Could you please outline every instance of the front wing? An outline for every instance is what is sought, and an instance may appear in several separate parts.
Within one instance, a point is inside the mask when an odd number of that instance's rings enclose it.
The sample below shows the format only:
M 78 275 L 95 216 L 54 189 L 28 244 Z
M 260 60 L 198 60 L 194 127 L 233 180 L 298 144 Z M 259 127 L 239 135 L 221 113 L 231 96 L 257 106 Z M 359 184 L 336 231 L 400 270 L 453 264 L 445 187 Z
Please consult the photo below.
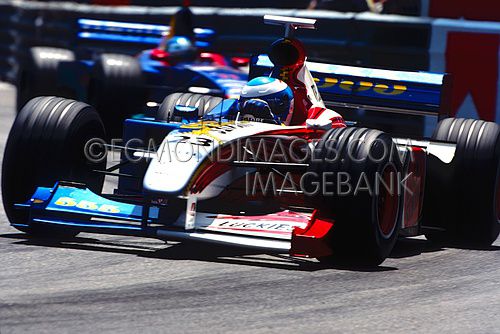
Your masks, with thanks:
M 15 227 L 26 228 L 33 225 L 57 227 L 80 232 L 123 235 L 156 238 L 164 240 L 187 241 L 197 241 L 259 249 L 268 252 L 288 253 L 295 256 L 312 257 L 319 257 L 331 254 L 329 239 L 333 225 L 333 221 L 320 220 L 315 214 L 298 213 L 287 210 L 263 215 L 231 215 L 201 212 L 196 212 L 196 201 L 188 199 L 186 203 L 187 209 L 175 219 L 166 222 L 159 210 L 169 210 L 167 203 L 159 206 L 133 204 L 112 200 L 96 194 L 81 184 L 60 182 L 52 188 L 39 187 L 28 202 L 16 205 L 17 209 L 29 211 L 29 221 L 27 225 L 13 224 Z

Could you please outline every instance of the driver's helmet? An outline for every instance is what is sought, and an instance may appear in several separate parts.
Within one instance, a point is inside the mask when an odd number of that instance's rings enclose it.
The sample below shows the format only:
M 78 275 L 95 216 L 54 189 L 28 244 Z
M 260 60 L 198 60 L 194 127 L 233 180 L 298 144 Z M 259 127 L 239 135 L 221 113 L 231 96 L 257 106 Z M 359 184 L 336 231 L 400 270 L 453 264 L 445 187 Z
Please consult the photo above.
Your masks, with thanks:
M 289 125 L 294 106 L 293 90 L 284 82 L 278 79 L 269 77 L 256 77 L 248 82 L 243 88 L 240 96 L 239 103 L 240 109 L 243 114 L 247 106 L 251 104 L 256 105 L 262 105 L 263 103 L 268 105 L 271 113 L 271 116 L 276 123 Z M 252 103 L 257 101 L 257 103 Z
M 178 61 L 192 61 L 195 56 L 197 51 L 196 48 L 190 40 L 189 38 L 182 36 L 176 36 L 169 38 L 166 42 L 165 46 L 165 50 L 169 55 L 170 57 Z

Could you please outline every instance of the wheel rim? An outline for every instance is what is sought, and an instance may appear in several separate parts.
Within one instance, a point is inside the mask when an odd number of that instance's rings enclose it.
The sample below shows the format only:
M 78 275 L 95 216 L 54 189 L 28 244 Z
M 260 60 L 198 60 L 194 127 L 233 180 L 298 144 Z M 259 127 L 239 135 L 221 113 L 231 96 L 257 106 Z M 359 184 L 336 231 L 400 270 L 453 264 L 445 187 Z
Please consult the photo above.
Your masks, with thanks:
M 381 180 L 379 188 L 379 192 L 377 196 L 378 226 L 381 233 L 384 238 L 389 238 L 393 233 L 397 223 L 399 204 L 400 199 L 397 193 L 397 175 L 395 167 L 392 165 L 387 165 L 382 172 Z

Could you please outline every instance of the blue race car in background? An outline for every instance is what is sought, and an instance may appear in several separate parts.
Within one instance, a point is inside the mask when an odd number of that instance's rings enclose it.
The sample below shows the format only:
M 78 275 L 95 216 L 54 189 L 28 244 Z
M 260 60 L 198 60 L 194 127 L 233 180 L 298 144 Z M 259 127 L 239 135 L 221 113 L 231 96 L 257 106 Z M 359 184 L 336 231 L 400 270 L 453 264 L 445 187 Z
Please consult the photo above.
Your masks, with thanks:
M 21 70 L 18 85 L 17 109 L 21 110 L 25 103 L 35 96 L 54 95 L 77 99 L 92 104 L 100 113 L 109 135 L 120 135 L 123 119 L 136 114 L 146 114 L 153 117 L 157 107 L 167 95 L 177 92 L 200 93 L 223 97 L 237 97 L 241 88 L 248 78 L 245 68 L 248 64 L 248 58 L 238 57 L 227 59 L 219 54 L 208 52 L 215 37 L 215 31 L 205 28 L 185 28 L 190 25 L 179 20 L 172 20 L 172 26 L 94 20 L 81 18 L 78 22 L 78 44 L 76 51 L 50 47 L 31 47 L 30 56 Z M 152 45 L 156 47 L 141 52 L 136 56 L 125 54 L 132 49 L 144 49 Z M 186 13 L 187 8 L 182 8 L 174 17 L 179 13 Z

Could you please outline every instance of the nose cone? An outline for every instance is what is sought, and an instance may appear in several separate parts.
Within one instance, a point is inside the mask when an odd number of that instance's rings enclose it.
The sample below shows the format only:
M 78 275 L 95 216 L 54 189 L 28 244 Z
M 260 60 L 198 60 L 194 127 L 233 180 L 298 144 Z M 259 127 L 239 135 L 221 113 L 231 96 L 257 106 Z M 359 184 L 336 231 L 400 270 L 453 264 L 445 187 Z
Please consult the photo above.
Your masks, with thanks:
M 158 150 L 156 155 L 151 161 L 144 178 L 143 185 L 145 192 L 162 193 L 169 195 L 181 195 L 188 185 L 194 174 L 200 165 L 214 150 L 218 145 L 213 139 L 207 136 L 196 136 L 179 134 L 175 136 L 167 136 Z M 197 145 L 201 143 L 205 145 Z

